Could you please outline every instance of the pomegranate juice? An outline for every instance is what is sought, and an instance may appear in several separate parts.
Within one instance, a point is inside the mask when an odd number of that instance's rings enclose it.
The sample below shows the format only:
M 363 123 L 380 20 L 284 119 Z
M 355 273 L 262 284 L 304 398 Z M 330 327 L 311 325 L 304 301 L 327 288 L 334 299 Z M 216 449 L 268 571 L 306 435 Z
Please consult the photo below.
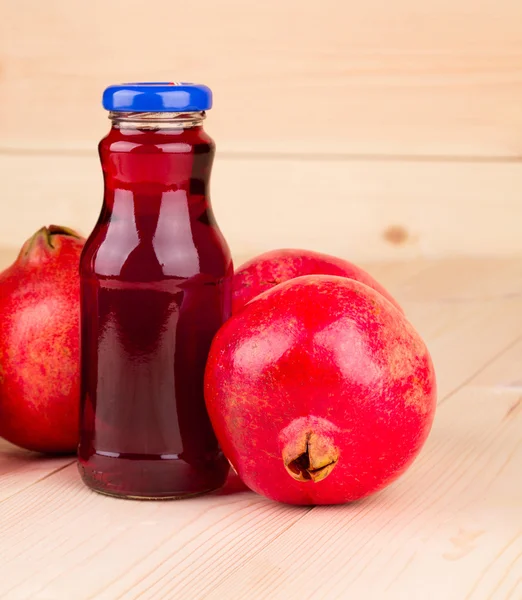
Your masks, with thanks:
M 85 247 L 81 262 L 81 299 L 82 395 L 79 467 L 85 483 L 99 492 L 133 498 L 177 498 L 214 490 L 223 484 L 229 469 L 209 422 L 203 396 L 203 373 L 213 335 L 230 314 L 232 264 L 228 248 L 215 222 L 209 200 L 208 186 L 215 146 L 201 125 L 209 101 L 166 112 L 152 102 L 153 112 L 143 110 L 150 105 L 119 104 L 107 92 L 104 101 L 111 111 L 112 129 L 99 145 L 105 185 L 104 203 L 99 220 Z M 144 96 L 158 94 L 157 88 L 166 88 L 166 95 L 191 86 L 184 84 L 135 85 L 145 88 Z

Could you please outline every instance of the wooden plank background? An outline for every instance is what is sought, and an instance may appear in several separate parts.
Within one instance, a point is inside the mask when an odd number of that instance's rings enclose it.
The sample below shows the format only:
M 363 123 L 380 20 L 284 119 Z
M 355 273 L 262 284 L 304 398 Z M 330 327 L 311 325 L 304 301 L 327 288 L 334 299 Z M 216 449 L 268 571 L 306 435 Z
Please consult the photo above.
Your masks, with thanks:
M 202 0 L 197 5 L 163 0 L 139 1 L 67 0 L 0 0 L 0 239 L 6 245 L 17 245 L 43 223 L 58 222 L 89 232 L 101 203 L 101 175 L 95 152 L 96 145 L 109 126 L 99 100 L 105 85 L 128 80 L 198 80 L 209 84 L 215 91 L 215 108 L 209 117 L 208 129 L 219 144 L 213 183 L 213 198 L 217 216 L 238 260 L 276 246 L 307 246 L 360 260 L 450 256 L 457 254 L 503 255 L 522 252 L 518 223 L 522 223 L 522 3 L 518 0 L 409 0 L 356 2 L 352 0 L 267 0 L 263 3 L 240 0 Z

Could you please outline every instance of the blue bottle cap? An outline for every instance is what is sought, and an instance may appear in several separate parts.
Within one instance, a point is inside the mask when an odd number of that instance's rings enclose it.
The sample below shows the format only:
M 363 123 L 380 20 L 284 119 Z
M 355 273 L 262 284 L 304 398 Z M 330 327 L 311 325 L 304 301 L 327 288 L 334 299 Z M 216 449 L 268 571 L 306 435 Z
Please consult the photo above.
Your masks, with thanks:
M 110 111 L 133 112 L 194 112 L 208 110 L 212 105 L 212 92 L 206 85 L 190 83 L 145 82 L 109 86 L 104 90 L 102 103 L 105 109 Z

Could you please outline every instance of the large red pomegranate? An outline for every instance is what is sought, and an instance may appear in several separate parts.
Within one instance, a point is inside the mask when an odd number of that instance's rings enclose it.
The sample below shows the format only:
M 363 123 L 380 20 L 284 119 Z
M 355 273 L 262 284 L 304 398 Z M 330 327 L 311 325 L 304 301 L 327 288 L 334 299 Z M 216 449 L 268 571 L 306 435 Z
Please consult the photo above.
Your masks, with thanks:
M 404 314 L 373 289 L 357 281 L 335 276 L 311 275 L 293 279 L 259 295 L 223 325 L 213 341 L 206 370 L 205 387 L 207 407 L 220 444 L 232 465 L 248 487 L 272 499 L 293 504 L 337 504 L 357 499 L 377 491 L 396 479 L 411 463 L 421 448 L 430 430 L 436 403 L 435 375 L 427 348 Z
M 236 271 L 233 282 L 233 313 L 237 312 L 254 297 L 278 284 L 299 276 L 317 274 L 344 276 L 361 282 L 376 290 L 401 310 L 400 306 L 387 290 L 367 272 L 349 261 L 333 256 L 308 250 L 296 249 L 280 249 L 267 252 L 251 259 L 239 267 Z
M 79 257 L 85 240 L 72 230 L 56 226 L 40 229 L 24 244 L 15 262 L 0 275 L 0 436 L 21 447 L 41 452 L 62 453 L 75 451 L 78 439 L 79 389 Z

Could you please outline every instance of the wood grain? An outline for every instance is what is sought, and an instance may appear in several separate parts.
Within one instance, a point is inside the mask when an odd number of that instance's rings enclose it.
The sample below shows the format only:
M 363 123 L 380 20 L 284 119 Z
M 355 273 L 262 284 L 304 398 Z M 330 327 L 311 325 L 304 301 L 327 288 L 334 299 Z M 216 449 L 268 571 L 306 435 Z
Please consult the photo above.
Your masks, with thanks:
M 236 598 L 309 599 L 359 597 L 439 600 L 491 598 L 495 599 L 518 598 L 522 592 L 521 570 L 522 562 L 522 487 L 518 473 L 522 463 L 521 414 L 508 416 L 513 399 L 510 393 L 493 397 L 487 390 L 465 388 L 440 409 L 429 443 L 420 458 L 401 481 L 373 499 L 348 507 L 318 507 L 291 527 L 204 597 L 217 600 L 232 589 Z M 150 580 L 137 587 L 127 598 L 160 598 Z M 169 587 L 162 587 L 172 593 L 175 589 L 176 575 L 171 571 Z
M 255 3 L 238 0 L 204 0 L 197 5 L 151 0 L 145 5 L 137 0 L 113 1 L 48 0 L 43 4 L 37 0 L 0 0 L 0 147 L 5 148 L 92 148 L 107 127 L 100 103 L 101 90 L 110 83 L 141 80 L 200 80 L 213 86 L 216 100 L 211 127 L 224 151 L 246 153 L 520 157 L 522 149 L 522 4 L 517 0 L 468 0 L 427 2 L 371 0 L 367 2 L 276 0 Z
M 177 503 L 119 501 L 90 493 L 80 482 L 74 464 L 52 473 L 53 467 L 42 462 L 43 479 L 27 464 L 29 486 L 14 484 L 0 503 L 0 597 L 10 600 L 160 599 L 174 597 L 184 600 L 229 598 L 305 600 L 357 597 L 398 600 L 422 598 L 428 600 L 516 600 L 522 596 L 522 481 L 519 476 L 522 466 L 521 337 L 522 298 L 519 294 L 521 259 L 459 260 L 368 265 L 370 270 L 398 294 L 414 324 L 421 330 L 436 358 L 438 378 L 446 394 L 427 445 L 411 469 L 396 483 L 376 496 L 349 506 L 306 509 L 275 504 L 251 493 L 233 476 L 221 493 Z M 1 464 L 9 465 L 14 454 L 5 454 Z
M 511 414 L 512 394 L 492 395 L 487 389 L 465 388 L 441 408 L 428 445 L 412 469 L 399 482 L 374 498 L 351 506 L 307 509 L 280 506 L 244 491 L 180 503 L 134 503 L 99 497 L 83 488 L 72 466 L 0 505 L 3 526 L 0 584 L 3 598 L 68 598 L 74 589 L 76 598 L 181 598 L 281 598 L 336 598 L 348 593 L 377 598 L 506 598 L 508 590 L 517 588 L 518 554 L 522 549 L 522 490 L 518 473 L 522 458 L 520 432 L 522 413 Z M 31 564 L 30 577 L 26 565 Z
M 522 221 L 522 163 L 496 163 L 477 165 L 472 162 L 363 161 L 343 159 L 321 160 L 228 158 L 218 155 L 212 178 L 212 196 L 215 213 L 231 247 L 237 263 L 262 251 L 279 247 L 303 247 L 328 252 L 354 260 L 397 260 L 424 257 L 509 255 L 522 252 L 520 225 Z M 44 224 L 52 222 L 78 228 L 86 234 L 91 230 L 101 208 L 102 192 L 101 169 L 96 155 L 37 154 L 0 155 L 0 196 L 3 200 L 0 238 L 4 244 L 16 246 Z M 400 238 L 389 233 L 394 231 L 402 232 Z
M 427 343 L 434 362 L 437 373 L 442 374 L 438 379 L 439 402 L 443 402 L 454 392 L 473 379 L 473 377 L 505 350 L 518 342 L 522 335 L 522 330 L 514 325 L 519 320 L 522 313 L 522 299 L 507 300 L 478 303 L 441 304 L 433 303 L 416 303 L 402 302 L 408 318 L 421 334 Z M 456 356 L 457 348 L 466 348 Z
M 307 510 L 276 504 L 253 494 L 234 481 L 220 494 L 179 503 L 132 502 L 107 498 L 88 491 L 79 480 L 76 467 L 72 465 L 50 478 L 0 505 L 0 517 L 3 522 L 0 558 L 0 588 L 3 598 L 20 600 L 24 598 L 70 598 L 70 590 L 75 590 L 74 598 L 113 598 L 130 593 L 139 580 L 158 570 L 168 560 L 175 560 L 180 595 L 184 586 L 189 588 L 198 580 L 222 580 L 235 563 L 243 560 L 306 514 Z M 31 564 L 31 576 L 28 578 L 27 564 Z M 185 594 L 177 597 L 192 597 Z
M 62 469 L 74 461 L 74 457 L 46 457 L 36 453 L 27 452 L 12 445 L 5 441 L 0 439 L 0 502 L 1 502 L 36 483 L 44 479 L 53 473 Z

